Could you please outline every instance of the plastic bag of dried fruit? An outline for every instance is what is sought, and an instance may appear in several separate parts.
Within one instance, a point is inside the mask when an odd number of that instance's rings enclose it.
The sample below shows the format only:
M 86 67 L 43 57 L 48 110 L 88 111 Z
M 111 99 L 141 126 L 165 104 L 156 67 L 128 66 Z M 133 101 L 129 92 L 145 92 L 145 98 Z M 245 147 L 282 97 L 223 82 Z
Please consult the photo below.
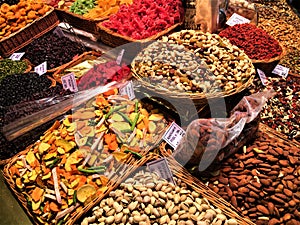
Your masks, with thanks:
M 176 160 L 190 168 L 196 168 L 196 172 L 202 172 L 208 169 L 213 164 L 219 163 L 224 159 L 238 150 L 235 146 L 239 146 L 239 142 L 246 138 L 241 138 L 242 131 L 249 129 L 249 124 L 253 125 L 254 124 L 258 125 L 259 114 L 269 98 L 273 96 L 273 90 L 267 90 L 267 91 L 256 93 L 252 95 L 244 97 L 231 112 L 229 118 L 221 118 L 199 119 L 193 121 L 188 127 L 185 135 L 176 149 L 173 154 Z M 234 142 L 234 146 L 230 144 Z

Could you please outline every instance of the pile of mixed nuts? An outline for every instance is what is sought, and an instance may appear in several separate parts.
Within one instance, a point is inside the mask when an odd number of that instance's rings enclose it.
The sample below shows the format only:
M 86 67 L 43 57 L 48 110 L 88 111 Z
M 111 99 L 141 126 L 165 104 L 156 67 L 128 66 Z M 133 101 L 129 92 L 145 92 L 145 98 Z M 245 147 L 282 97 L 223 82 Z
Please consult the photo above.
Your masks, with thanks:
M 98 206 L 93 208 L 90 216 L 84 218 L 80 225 L 97 224 L 101 225 L 110 224 L 142 224 L 140 225 L 152 224 L 156 225 L 163 224 L 175 225 L 176 224 L 182 224 L 191 225 L 196 224 L 201 225 L 212 224 L 237 225 L 238 223 L 235 219 L 226 217 L 220 208 L 215 208 L 208 200 L 204 198 L 197 192 L 189 189 L 185 183 L 178 178 L 174 177 L 177 186 L 161 178 L 156 174 L 141 170 L 135 174 L 132 178 L 128 178 L 116 189 L 110 192 L 109 195 L 102 199 Z
M 300 213 L 299 209 L 300 199 L 300 147 L 293 144 L 263 131 L 259 131 L 258 138 L 249 147 L 245 147 L 233 157 L 226 160 L 216 176 L 207 180 L 209 187 L 228 201 L 239 210 L 247 217 L 257 224 L 267 224 L 271 225 L 278 224 L 297 224 L 300 219 Z
M 134 60 L 132 64 L 135 73 L 142 79 L 146 78 L 151 82 L 164 88 L 171 90 L 177 90 L 198 93 L 212 93 L 224 91 L 226 92 L 233 91 L 248 81 L 251 76 L 255 73 L 254 67 L 247 55 L 237 47 L 232 45 L 227 39 L 223 38 L 216 34 L 204 33 L 200 31 L 188 30 L 184 30 L 174 33 L 168 36 L 164 36 L 161 41 L 152 44 L 142 51 Z

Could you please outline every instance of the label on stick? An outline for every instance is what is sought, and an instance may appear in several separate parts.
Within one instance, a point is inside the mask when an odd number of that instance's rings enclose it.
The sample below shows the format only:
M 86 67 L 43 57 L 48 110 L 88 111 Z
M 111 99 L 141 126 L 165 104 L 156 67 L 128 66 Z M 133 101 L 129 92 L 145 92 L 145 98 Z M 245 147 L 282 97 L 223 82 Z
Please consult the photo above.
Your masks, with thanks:
M 61 79 L 63 86 L 63 87 L 65 90 L 69 90 L 73 92 L 77 92 L 78 90 L 78 89 L 74 73 L 69 73 L 69 74 L 62 76 Z
M 34 68 L 34 72 L 38 73 L 40 76 L 46 73 L 47 71 L 47 62 L 46 61 L 42 63 Z
M 278 64 L 274 69 L 272 72 L 274 74 L 276 74 L 283 77 L 284 78 L 286 78 L 287 77 L 289 72 L 289 68 L 283 66 Z
M 132 100 L 135 98 L 135 95 L 132 81 L 129 81 L 127 84 L 120 88 L 119 87 L 119 92 L 121 96 L 127 95 L 131 101 Z
M 13 53 L 9 58 L 14 61 L 17 61 L 21 59 L 25 53 L 26 52 L 22 52 L 18 53 Z
M 258 69 L 257 68 L 257 72 L 263 85 L 266 86 L 268 84 L 268 80 L 265 74 L 262 70 Z
M 180 142 L 183 136 L 184 136 L 186 132 L 179 126 L 174 122 L 172 122 L 172 123 L 163 136 L 163 139 L 171 146 L 175 149 L 176 149 Z
M 226 24 L 230 26 L 235 26 L 233 25 L 239 24 L 250 23 L 250 20 L 238 14 L 234 13 L 233 14 L 228 20 L 226 23 Z
M 166 159 L 164 158 L 163 158 L 147 163 L 147 165 L 148 169 L 152 172 L 156 172 L 160 177 L 166 180 L 171 183 L 175 184 L 175 182 L 173 178 L 173 175 L 168 165 L 168 163 Z

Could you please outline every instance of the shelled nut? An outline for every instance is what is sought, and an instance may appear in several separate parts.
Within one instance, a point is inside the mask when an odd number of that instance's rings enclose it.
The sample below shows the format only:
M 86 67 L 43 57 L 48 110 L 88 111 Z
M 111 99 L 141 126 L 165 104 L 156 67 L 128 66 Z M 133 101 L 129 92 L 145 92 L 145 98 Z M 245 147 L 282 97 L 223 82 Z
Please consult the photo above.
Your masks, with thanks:
M 98 205 L 92 209 L 92 215 L 84 218 L 81 224 L 83 225 L 94 224 L 126 224 L 127 222 L 131 223 L 148 224 L 205 224 L 209 223 L 218 224 L 236 225 L 237 221 L 224 215 L 220 209 L 216 208 L 206 199 L 200 197 L 200 194 L 187 188 L 185 184 L 175 177 L 174 179 L 179 186 L 176 186 L 158 177 L 155 173 L 145 172 L 141 170 L 134 175 L 133 179 L 129 178 L 125 182 L 121 183 L 119 188 L 110 192 L 108 196 L 103 199 Z M 117 196 L 122 196 L 121 201 L 117 202 L 118 206 L 123 206 L 123 211 L 113 216 L 108 215 L 111 209 L 110 202 L 114 202 L 116 205 Z M 146 198 L 154 199 L 154 201 L 140 202 L 136 200 L 143 195 L 144 200 Z M 155 189 L 149 189 L 145 187 L 150 183 L 156 184 Z M 129 186 L 133 191 L 131 192 L 127 191 Z M 176 202 L 177 195 L 180 200 Z M 141 191 L 141 189 L 146 189 L 147 191 Z M 126 199 L 126 204 L 123 200 Z

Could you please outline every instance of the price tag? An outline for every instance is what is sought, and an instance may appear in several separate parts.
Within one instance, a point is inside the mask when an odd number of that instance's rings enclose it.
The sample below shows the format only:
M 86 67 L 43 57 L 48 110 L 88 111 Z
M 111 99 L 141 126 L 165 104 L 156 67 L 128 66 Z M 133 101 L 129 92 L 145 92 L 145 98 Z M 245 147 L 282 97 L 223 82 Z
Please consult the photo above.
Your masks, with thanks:
M 185 131 L 179 126 L 174 122 L 173 122 L 167 130 L 163 136 L 163 139 L 171 146 L 175 149 L 176 149 L 182 138 L 185 134 Z
M 122 61 L 123 56 L 125 51 L 123 48 L 118 55 L 116 61 L 117 64 L 120 65 Z
M 234 13 L 228 20 L 226 23 L 226 24 L 230 26 L 235 26 L 233 25 L 239 24 L 250 23 L 250 20 L 238 14 Z
M 47 71 L 47 62 L 46 61 L 44 62 L 43 63 L 39 65 L 34 68 L 34 72 L 38 73 L 40 76 L 46 73 Z
M 264 72 L 259 69 L 257 69 L 257 71 L 263 85 L 266 86 L 268 84 L 268 80 Z
M 70 89 L 69 90 L 73 92 L 77 92 L 78 90 L 78 89 L 74 73 L 69 73 L 69 74 L 62 76 L 61 79 L 63 86 L 64 89 L 66 90 Z
M 129 81 L 126 85 L 120 88 L 119 87 L 119 92 L 121 96 L 127 95 L 131 101 L 132 100 L 135 98 L 135 95 L 132 81 Z
M 285 78 L 287 77 L 289 72 L 289 68 L 283 66 L 278 64 L 274 69 L 272 72 L 274 74 L 276 74 Z
M 173 178 L 173 175 L 169 167 L 166 159 L 164 158 L 163 158 L 147 163 L 147 165 L 148 169 L 152 172 L 156 172 L 160 177 L 175 185 L 175 182 Z
M 21 59 L 25 53 L 26 52 L 22 52 L 18 53 L 13 53 L 9 58 L 12 60 L 17 61 Z

